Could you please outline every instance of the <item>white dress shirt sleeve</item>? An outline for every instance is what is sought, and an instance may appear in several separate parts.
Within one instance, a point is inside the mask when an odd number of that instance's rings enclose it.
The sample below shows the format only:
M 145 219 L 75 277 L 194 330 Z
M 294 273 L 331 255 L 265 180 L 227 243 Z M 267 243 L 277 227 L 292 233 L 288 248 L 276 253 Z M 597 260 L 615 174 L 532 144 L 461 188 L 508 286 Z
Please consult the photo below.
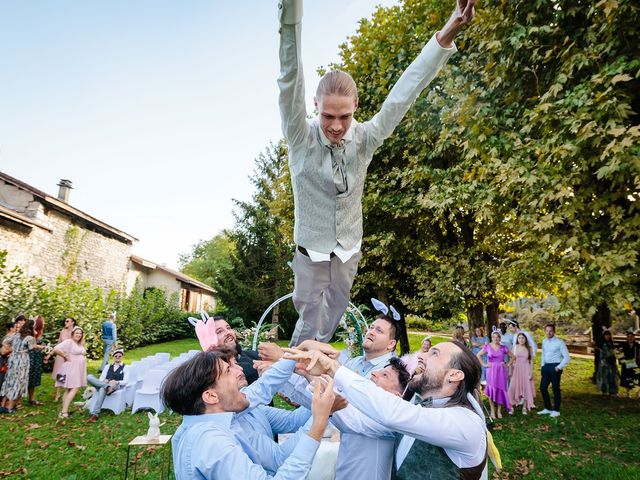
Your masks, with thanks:
M 307 115 L 305 103 L 305 93 L 303 68 L 301 56 L 301 32 L 302 0 L 284 0 L 279 4 L 281 25 L 280 30 L 280 45 L 279 49 L 280 67 L 280 75 L 278 79 L 278 84 L 280 92 L 279 103 L 283 135 L 291 147 L 301 143 L 306 139 L 310 129 L 306 119 Z M 290 156 L 290 161 L 295 160 L 296 156 Z
M 478 465 L 486 453 L 486 434 L 482 419 L 474 412 L 463 407 L 427 408 L 407 402 L 396 396 L 377 387 L 369 381 L 341 366 L 335 376 L 335 384 L 351 404 L 377 422 L 391 430 L 426 442 L 444 448 L 454 463 L 465 466 Z
M 560 341 L 560 352 L 562 356 L 562 359 L 558 366 L 559 369 L 562 370 L 569 364 L 570 360 L 570 356 L 565 342 L 561 340 Z

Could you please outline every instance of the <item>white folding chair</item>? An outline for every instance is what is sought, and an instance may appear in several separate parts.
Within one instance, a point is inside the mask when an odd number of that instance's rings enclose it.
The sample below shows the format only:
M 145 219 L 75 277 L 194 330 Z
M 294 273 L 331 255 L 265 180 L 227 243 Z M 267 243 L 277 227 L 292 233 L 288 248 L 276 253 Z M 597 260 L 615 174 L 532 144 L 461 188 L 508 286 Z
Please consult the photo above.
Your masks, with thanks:
M 153 409 L 156 413 L 160 413 L 164 411 L 164 406 L 160 399 L 159 393 L 161 384 L 165 377 L 167 372 L 163 369 L 155 369 L 155 368 L 146 372 L 143 380 L 142 387 L 135 392 L 135 394 L 132 409 L 132 414 L 141 409 Z
M 126 406 L 131 407 L 133 403 L 134 398 L 138 385 L 137 385 L 139 373 L 141 371 L 139 362 L 133 362 L 128 368 L 129 375 L 128 376 L 128 382 L 125 388 L 125 400 Z
M 157 353 L 154 355 L 160 362 L 158 363 L 164 363 L 169 361 L 170 359 L 170 353 L 164 352 L 159 352 L 161 353 Z
M 126 409 L 126 387 L 113 392 L 111 395 L 106 396 L 101 408 L 103 410 L 111 410 L 116 416 Z

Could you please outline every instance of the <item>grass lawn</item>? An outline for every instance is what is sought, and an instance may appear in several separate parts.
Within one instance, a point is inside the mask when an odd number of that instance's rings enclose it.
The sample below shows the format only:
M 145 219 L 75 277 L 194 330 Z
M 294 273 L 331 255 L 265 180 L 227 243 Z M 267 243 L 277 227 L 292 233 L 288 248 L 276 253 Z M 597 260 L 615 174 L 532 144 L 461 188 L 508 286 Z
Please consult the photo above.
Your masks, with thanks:
M 494 430 L 494 437 L 502 456 L 504 469 L 493 477 L 503 479 L 529 478 L 622 479 L 640 478 L 640 455 L 637 434 L 640 417 L 640 401 L 625 399 L 602 399 L 590 381 L 592 360 L 573 359 L 562 379 L 563 393 L 562 416 L 556 419 L 535 415 L 524 417 L 520 414 L 498 421 Z M 65 421 L 56 418 L 60 406 L 53 403 L 54 390 L 52 378 L 45 373 L 42 386 L 37 390 L 38 399 L 46 404 L 36 407 L 24 406 L 16 415 L 0 415 L 0 441 L 3 446 L 0 456 L 0 478 L 43 480 L 108 479 L 123 478 L 128 441 L 147 432 L 148 420 L 144 412 L 132 416 L 128 410 L 117 416 L 104 410 L 97 423 L 86 423 L 86 412 L 78 411 Z M 126 352 L 126 363 L 160 351 L 169 352 L 173 355 L 199 347 L 195 339 L 155 345 Z M 160 479 L 160 452 L 142 448 L 137 451 L 138 479 Z M 180 422 L 180 416 L 163 413 L 160 420 L 167 423 L 160 428 L 163 434 L 173 433 Z M 422 339 L 421 335 L 410 335 L 412 349 L 417 349 Z M 89 371 L 95 373 L 100 362 L 89 361 Z M 542 406 L 539 393 L 535 403 Z M 441 340 L 434 336 L 434 344 Z

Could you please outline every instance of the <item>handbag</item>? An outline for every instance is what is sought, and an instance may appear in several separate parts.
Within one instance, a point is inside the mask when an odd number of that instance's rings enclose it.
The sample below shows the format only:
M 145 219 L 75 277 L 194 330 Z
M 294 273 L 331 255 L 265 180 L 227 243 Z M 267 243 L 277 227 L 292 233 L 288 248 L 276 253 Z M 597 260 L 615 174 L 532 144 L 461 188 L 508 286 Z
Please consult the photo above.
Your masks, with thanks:
M 60 373 L 56 375 L 56 381 L 60 383 L 64 383 L 66 380 L 66 374 L 60 374 Z

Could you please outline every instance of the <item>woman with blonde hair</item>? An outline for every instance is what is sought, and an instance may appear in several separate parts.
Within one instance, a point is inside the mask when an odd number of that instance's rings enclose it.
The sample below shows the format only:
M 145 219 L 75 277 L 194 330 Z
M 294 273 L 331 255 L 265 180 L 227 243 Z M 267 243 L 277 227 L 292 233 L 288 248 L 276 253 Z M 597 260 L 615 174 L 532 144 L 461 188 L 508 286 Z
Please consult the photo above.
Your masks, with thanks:
M 71 331 L 71 338 L 59 343 L 54 349 L 52 353 L 63 358 L 64 363 L 56 378 L 56 387 L 65 389 L 63 396 L 62 408 L 59 414 L 59 418 L 69 418 L 68 409 L 79 389 L 87 385 L 86 352 L 84 345 L 84 333 L 82 329 L 76 326 Z
M 67 317 L 64 322 L 64 328 L 60 332 L 59 337 L 57 343 L 59 344 L 66 340 L 71 338 L 71 333 L 72 329 L 76 327 L 76 320 L 71 317 Z M 56 356 L 54 362 L 53 369 L 51 375 L 54 381 L 59 373 L 64 363 L 64 359 L 62 357 Z M 56 388 L 56 391 L 54 401 L 57 402 L 60 398 L 62 390 L 61 388 Z M 45 361 L 48 361 L 50 354 L 45 359 Z

